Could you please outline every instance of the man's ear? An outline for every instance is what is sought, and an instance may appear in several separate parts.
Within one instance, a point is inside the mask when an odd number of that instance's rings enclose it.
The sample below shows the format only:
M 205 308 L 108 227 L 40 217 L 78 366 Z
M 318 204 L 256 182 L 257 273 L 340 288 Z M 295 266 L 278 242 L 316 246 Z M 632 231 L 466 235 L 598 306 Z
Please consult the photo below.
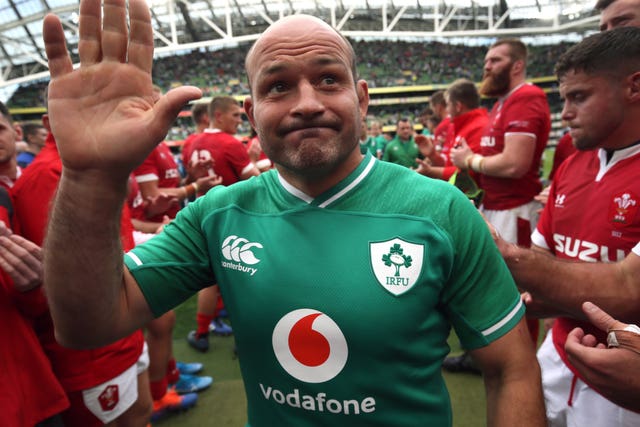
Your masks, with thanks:
M 44 114 L 42 117 L 42 121 L 43 125 L 47 130 L 47 131 L 51 132 L 50 123 L 48 114 Z
M 368 83 L 364 80 L 358 80 L 356 84 L 356 90 L 359 104 L 360 108 L 361 117 L 366 117 L 368 109 L 369 102 Z
M 524 60 L 520 59 L 514 61 L 511 70 L 512 74 L 518 74 L 524 71 L 525 65 L 525 64 Z
M 255 122 L 254 115 L 252 97 L 248 96 L 244 99 L 243 103 L 243 107 L 244 109 L 251 126 L 255 129 L 257 129 Z
M 636 102 L 640 101 L 640 71 L 637 71 L 629 76 L 627 79 L 628 83 L 628 88 L 629 98 L 631 102 Z
M 21 141 L 24 139 L 24 135 L 22 127 L 20 123 L 18 122 L 14 122 L 13 125 L 14 130 L 16 137 L 16 141 Z

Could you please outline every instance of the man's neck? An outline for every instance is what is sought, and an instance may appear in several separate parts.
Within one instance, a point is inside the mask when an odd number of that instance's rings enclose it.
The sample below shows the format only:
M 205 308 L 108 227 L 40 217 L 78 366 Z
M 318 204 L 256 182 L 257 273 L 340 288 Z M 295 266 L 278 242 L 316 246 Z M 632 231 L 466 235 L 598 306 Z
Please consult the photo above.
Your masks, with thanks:
M 0 176 L 5 176 L 14 181 L 17 177 L 17 164 L 16 159 L 14 156 L 12 159 L 6 162 L 0 164 Z
M 34 144 L 29 144 L 26 151 L 35 155 L 36 155 L 40 152 L 43 147 L 44 146 L 32 145 Z
M 304 175 L 291 171 L 276 163 L 276 168 L 281 176 L 291 185 L 305 194 L 314 198 L 325 192 L 336 185 L 352 173 L 360 164 L 363 158 L 359 146 L 356 146 L 349 156 L 339 165 L 333 171 L 320 171 L 314 174 Z
M 503 96 L 507 96 L 514 91 L 519 87 L 525 83 L 526 81 L 524 76 L 519 76 L 521 77 L 515 77 L 511 78 L 510 86 L 509 87 L 509 91 Z

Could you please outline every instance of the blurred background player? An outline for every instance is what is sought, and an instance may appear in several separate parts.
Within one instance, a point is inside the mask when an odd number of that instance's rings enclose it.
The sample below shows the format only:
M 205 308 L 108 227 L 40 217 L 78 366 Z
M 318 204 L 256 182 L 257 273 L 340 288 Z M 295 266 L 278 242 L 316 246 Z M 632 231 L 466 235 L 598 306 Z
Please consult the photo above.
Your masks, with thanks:
M 452 150 L 451 158 L 454 164 L 461 169 L 470 169 L 479 174 L 479 184 L 484 193 L 481 209 L 488 221 L 493 224 L 505 240 L 527 247 L 531 244 L 531 235 L 537 223 L 541 205 L 535 199 L 542 189 L 539 173 L 542 154 L 547 144 L 551 125 L 550 113 L 546 95 L 541 88 L 526 82 L 527 46 L 518 39 L 501 39 L 490 46 L 484 60 L 484 73 L 479 93 L 488 97 L 499 97 L 489 114 L 489 123 L 482 135 L 479 153 L 475 153 L 464 142 Z M 538 342 L 539 319 L 528 319 L 533 344 Z
M 420 154 L 419 150 L 414 139 L 414 130 L 411 120 L 407 118 L 402 118 L 397 122 L 396 135 L 392 140 L 388 142 L 384 150 L 382 160 L 401 165 L 410 168 L 414 168 L 418 166 L 416 160 Z
M 27 167 L 44 146 L 47 135 L 48 132 L 43 124 L 28 122 L 22 126 L 25 141 L 27 145 L 26 149 L 17 155 L 17 162 L 20 167 L 23 168 Z
M 3 271 L 0 275 L 0 339 L 4 343 L 0 352 L 0 359 L 3 365 L 3 372 L 0 376 L 0 385 L 4 391 L 0 400 L 0 418 L 3 425 L 20 427 L 38 425 L 42 422 L 51 427 L 63 425 L 58 414 L 68 408 L 69 404 L 66 394 L 52 370 L 50 362 L 43 350 L 34 329 L 34 322 L 43 315 L 47 315 L 48 309 L 41 289 L 42 277 L 42 257 L 40 249 L 34 244 L 17 235 L 13 234 L 11 230 L 15 217 L 13 206 L 8 191 L 5 187 L 0 187 L 0 267 Z M 10 151 L 10 146 L 15 144 L 17 136 L 9 111 L 4 104 L 0 101 L 0 152 Z M 11 160 L 9 156 L 9 160 L 0 158 L 0 165 Z
M 191 165 L 201 162 L 211 162 L 212 166 L 207 173 L 221 176 L 223 186 L 229 186 L 239 181 L 246 180 L 261 173 L 249 156 L 247 149 L 234 135 L 242 121 L 243 110 L 239 103 L 231 96 L 219 96 L 213 98 L 208 106 L 208 111 L 210 127 L 204 130 L 192 143 L 192 153 L 189 160 Z M 222 320 L 219 314 L 223 307 L 217 285 L 203 289 L 198 294 L 198 304 L 196 316 L 197 328 L 188 334 L 187 341 L 194 348 L 205 353 L 209 348 L 209 332 L 226 337 L 232 333 L 232 327 Z

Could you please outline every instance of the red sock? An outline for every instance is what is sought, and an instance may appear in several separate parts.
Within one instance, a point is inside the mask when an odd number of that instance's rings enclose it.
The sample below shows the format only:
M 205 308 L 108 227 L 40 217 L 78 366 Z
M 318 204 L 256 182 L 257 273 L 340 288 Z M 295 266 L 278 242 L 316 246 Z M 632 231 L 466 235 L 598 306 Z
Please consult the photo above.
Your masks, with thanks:
M 170 358 L 167 365 L 167 373 L 165 377 L 166 381 L 166 383 L 170 384 L 174 384 L 178 381 L 180 376 L 180 372 L 177 368 L 176 364 L 176 360 L 174 358 Z
M 214 318 L 214 316 L 200 313 L 197 313 L 196 317 L 197 323 L 197 328 L 196 333 L 197 335 L 201 335 L 208 334 L 209 330 L 209 326 L 211 322 Z
M 154 400 L 159 400 L 166 394 L 167 388 L 167 380 L 164 376 L 161 380 L 155 381 L 150 381 L 150 388 L 153 401 Z
M 217 305 L 215 311 L 216 316 L 214 317 L 217 317 L 217 315 L 221 310 L 225 308 L 224 302 L 221 296 L 218 296 Z

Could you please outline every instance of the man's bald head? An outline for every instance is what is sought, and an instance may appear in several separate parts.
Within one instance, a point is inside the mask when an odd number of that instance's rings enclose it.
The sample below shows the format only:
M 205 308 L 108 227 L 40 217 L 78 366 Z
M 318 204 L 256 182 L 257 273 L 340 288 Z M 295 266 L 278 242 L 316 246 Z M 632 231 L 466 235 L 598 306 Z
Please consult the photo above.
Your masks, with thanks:
M 350 64 L 354 82 L 358 79 L 355 51 L 349 41 L 334 28 L 322 20 L 313 16 L 300 14 L 285 17 L 275 22 L 262 33 L 250 49 L 245 60 L 245 68 L 249 86 L 253 91 L 253 85 L 252 78 L 255 73 L 257 65 L 256 58 L 260 56 L 258 54 L 265 51 L 275 41 L 279 41 L 285 39 L 294 39 L 298 37 L 302 38 L 313 39 L 313 34 L 318 32 L 328 34 L 336 37 L 336 42 L 342 45 L 350 57 Z

